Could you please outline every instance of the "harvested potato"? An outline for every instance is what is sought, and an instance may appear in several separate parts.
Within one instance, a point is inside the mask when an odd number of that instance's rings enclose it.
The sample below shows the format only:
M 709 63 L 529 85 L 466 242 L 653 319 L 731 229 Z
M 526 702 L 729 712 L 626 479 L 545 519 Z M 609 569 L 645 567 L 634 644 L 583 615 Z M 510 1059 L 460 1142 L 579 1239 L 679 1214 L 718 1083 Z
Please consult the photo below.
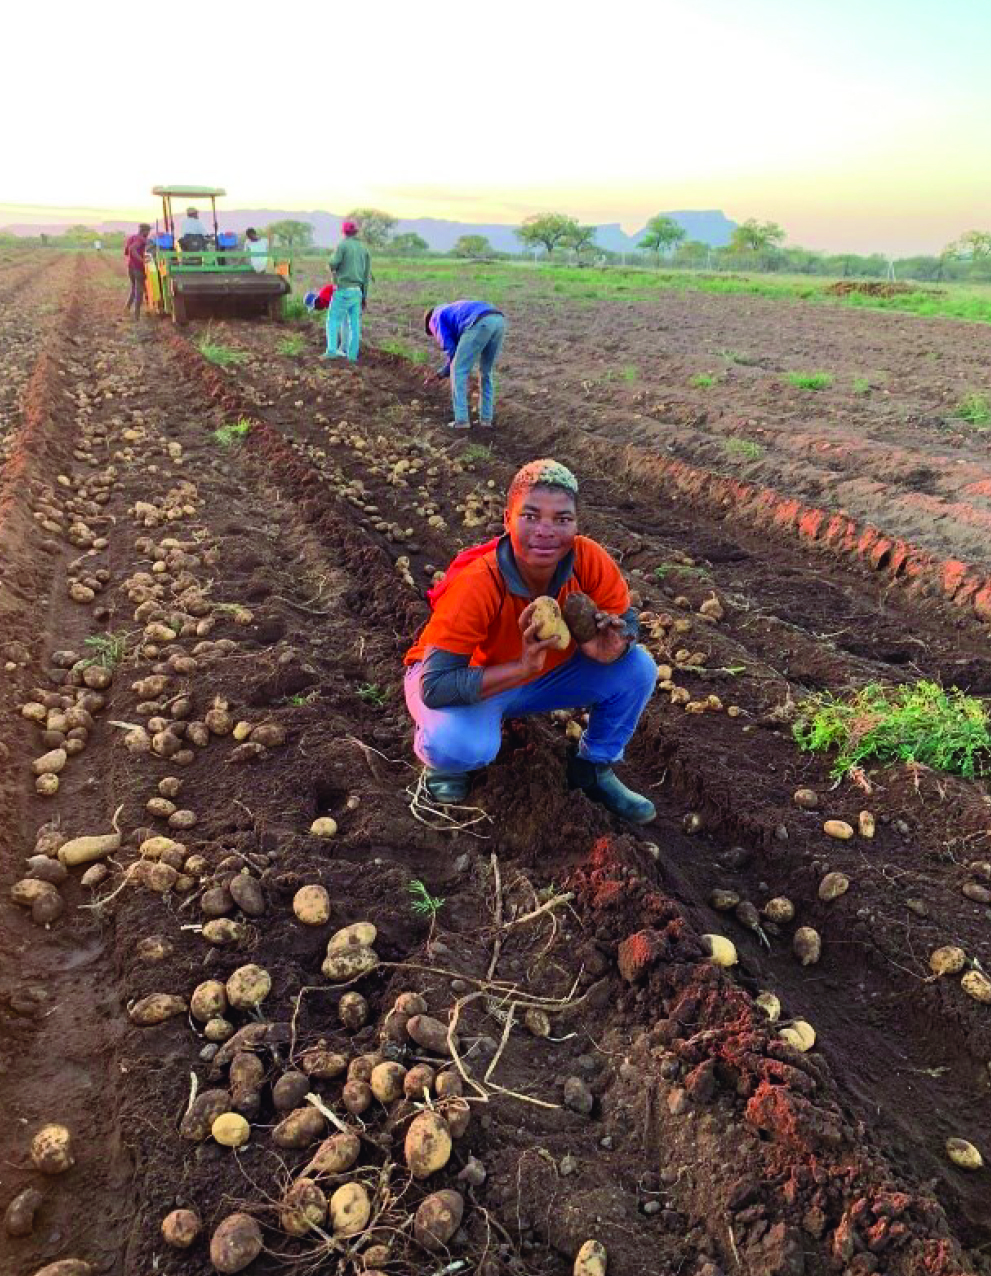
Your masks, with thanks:
M 322 963 L 321 970 L 326 979 L 338 983 L 351 981 L 369 972 L 377 966 L 379 959 L 373 949 L 365 947 L 357 947 L 329 953 Z
M 947 1155 L 954 1164 L 962 1168 L 970 1170 L 980 1169 L 983 1165 L 983 1157 L 977 1148 L 969 1141 L 959 1138 L 951 1137 L 946 1140 L 945 1147 Z
M 191 995 L 189 1008 L 194 1018 L 201 1022 L 205 1023 L 224 1014 L 227 1008 L 227 998 L 225 986 L 220 980 L 207 980 L 197 986 Z
M 160 936 L 147 936 L 139 941 L 136 948 L 136 954 L 139 960 L 154 963 L 166 960 L 171 956 L 174 950 L 172 943 Z
M 12 902 L 22 907 L 32 907 L 38 899 L 48 892 L 54 891 L 55 887 L 48 882 L 34 877 L 17 880 L 11 887 L 10 894 Z
M 534 1037 L 545 1038 L 549 1036 L 551 1031 L 551 1023 L 549 1015 L 543 1010 L 535 1007 L 529 1007 L 525 1013 L 524 1022 L 527 1029 Z
M 365 1188 L 360 1183 L 346 1183 L 337 1189 L 330 1198 L 329 1205 L 330 1219 L 335 1235 L 346 1236 L 356 1235 L 363 1231 L 371 1217 L 371 1202 Z
M 199 1216 L 195 1211 L 188 1209 L 177 1209 L 172 1211 L 163 1219 L 161 1227 L 163 1238 L 170 1246 L 183 1249 L 189 1248 L 197 1238 L 202 1228 L 202 1223 Z
M 288 1149 L 304 1149 L 321 1137 L 325 1131 L 325 1118 L 312 1105 L 306 1105 L 291 1112 L 273 1128 L 272 1138 L 277 1147 Z
M 327 946 L 327 955 L 357 948 L 371 948 L 377 936 L 377 929 L 371 922 L 362 921 L 351 924 L 336 931 L 329 940 Z
M 280 1225 L 287 1234 L 294 1236 L 305 1236 L 313 1227 L 322 1225 L 327 1215 L 327 1201 L 321 1188 L 309 1178 L 300 1178 L 293 1183 L 284 1196 L 280 1206 Z
M 431 1194 L 419 1205 L 414 1218 L 414 1237 L 424 1248 L 434 1251 L 445 1248 L 460 1226 L 464 1210 L 464 1200 L 460 1193 L 449 1188 Z
M 58 856 L 63 865 L 70 867 L 87 864 L 103 858 L 119 849 L 123 840 L 119 831 L 107 835 L 77 837 L 65 842 L 58 848 Z
M 704 934 L 701 938 L 703 946 L 713 963 L 724 968 L 728 968 L 737 964 L 738 958 L 736 947 L 730 940 L 723 936 L 712 934 Z
M 202 1142 L 210 1135 L 213 1124 L 217 1117 L 230 1110 L 231 1098 L 226 1090 L 210 1089 L 201 1092 L 196 1098 L 183 1117 L 179 1128 L 180 1136 L 191 1141 Z
M 347 1131 L 342 1131 L 330 1136 L 321 1143 L 304 1171 L 305 1175 L 316 1174 L 336 1175 L 346 1172 L 352 1168 L 359 1158 L 361 1147 L 361 1141 L 357 1134 Z
M 850 885 L 850 879 L 844 874 L 840 872 L 830 872 L 825 875 L 819 885 L 818 892 L 819 899 L 825 902 L 831 902 L 846 893 Z
M 333 838 L 336 834 L 338 830 L 337 822 L 331 817 L 319 817 L 312 822 L 309 830 L 311 835 L 323 838 Z
M 230 1039 L 234 1032 L 234 1026 L 225 1018 L 220 1016 L 209 1019 L 205 1024 L 203 1030 L 204 1036 L 208 1042 L 221 1043 Z
M 235 970 L 227 980 L 226 989 L 228 999 L 231 1005 L 238 1009 L 253 1009 L 260 1005 L 271 991 L 271 978 L 266 970 L 254 964 L 248 964 Z
M 362 1080 L 348 1080 L 342 1089 L 342 1101 L 349 1114 L 360 1117 L 372 1104 L 374 1097 L 369 1083 Z
M 795 1020 L 789 1025 L 779 1030 L 778 1036 L 792 1047 L 804 1053 L 811 1049 L 815 1045 L 816 1035 L 812 1027 L 805 1020 Z
M 341 1023 L 348 1032 L 354 1033 L 358 1031 L 367 1023 L 369 1015 L 369 1008 L 367 1000 L 359 993 L 355 991 L 349 991 L 342 996 L 338 1006 L 338 1013 Z
M 542 641 L 553 639 L 555 648 L 563 651 L 570 645 L 571 635 L 563 619 L 560 608 L 555 599 L 545 596 L 537 598 L 531 606 L 528 623 L 535 626 L 537 638 Z
M 458 1097 L 463 1095 L 463 1082 L 459 1073 L 453 1069 L 447 1069 L 436 1076 L 434 1087 L 436 1093 L 439 1098 Z
M 869 810 L 862 810 L 858 815 L 858 830 L 861 836 L 869 839 L 874 837 L 876 829 L 876 824 L 874 815 Z
M 786 897 L 776 897 L 766 902 L 762 911 L 767 920 L 780 924 L 784 924 L 793 921 L 795 914 L 795 907 L 792 901 Z
M 755 1004 L 761 1008 L 771 1022 L 775 1022 L 779 1019 L 781 1011 L 781 1004 L 779 999 L 773 992 L 767 991 L 762 991 L 755 999 Z
M 958 973 L 966 966 L 967 959 L 965 951 L 959 947 L 947 945 L 934 950 L 929 959 L 930 968 L 938 976 Z
M 447 1123 L 451 1137 L 455 1139 L 463 1137 L 467 1130 L 470 1122 L 471 1110 L 467 1100 L 462 1097 L 451 1097 L 441 1100 L 438 1104 L 437 1110 Z
M 595 619 L 599 609 L 593 599 L 581 592 L 574 592 L 567 595 L 561 613 L 566 627 L 577 644 L 587 643 L 599 635 Z
M 821 954 L 821 939 L 817 931 L 811 927 L 800 927 L 795 933 L 793 939 L 793 951 L 803 966 L 813 965 L 819 961 Z
M 414 1118 L 407 1131 L 404 1146 L 406 1162 L 414 1178 L 425 1179 L 448 1164 L 452 1150 L 451 1134 L 447 1124 L 440 1115 L 432 1111 L 423 1111 Z
M 228 1112 L 220 1115 L 213 1122 L 211 1128 L 211 1134 L 214 1140 L 220 1145 L 234 1148 L 242 1146 L 250 1139 L 250 1125 L 243 1115 L 233 1112 Z
M 301 1072 L 293 1070 L 285 1072 L 274 1085 L 272 1091 L 273 1102 L 277 1112 L 286 1113 L 303 1106 L 306 1096 L 310 1090 L 309 1078 Z
M 89 1263 L 79 1259 L 62 1259 L 46 1265 L 34 1273 L 34 1276 L 93 1276 L 95 1270 Z
M 217 918 L 225 916 L 234 910 L 235 906 L 233 897 L 226 886 L 218 885 L 205 890 L 200 899 L 200 911 L 209 918 Z
M 445 1055 L 449 1053 L 447 1026 L 435 1018 L 425 1014 L 417 1014 L 410 1017 L 407 1024 L 407 1032 L 410 1038 L 417 1044 L 433 1053 Z
M 258 743 L 267 748 L 279 747 L 285 744 L 287 736 L 286 729 L 278 723 L 263 723 L 253 728 L 251 735 L 252 742 Z
M 246 916 L 255 917 L 262 916 L 266 910 L 266 904 L 261 885 L 258 880 L 246 871 L 242 871 L 233 878 L 228 888 L 234 901 Z
M 222 946 L 239 942 L 245 936 L 245 927 L 241 924 L 226 918 L 214 918 L 204 924 L 201 932 L 204 939 L 213 945 Z
M 718 911 L 729 911 L 735 908 L 741 901 L 740 895 L 735 890 L 720 888 L 716 888 L 711 892 L 709 904 Z
M 62 748 L 54 748 L 32 762 L 32 770 L 36 776 L 51 775 L 57 775 L 65 768 L 68 758 L 66 751 Z
M 971 998 L 985 1004 L 991 1003 L 991 979 L 981 971 L 974 969 L 965 973 L 961 980 L 961 987 Z
M 435 1078 L 435 1073 L 433 1068 L 426 1064 L 417 1064 L 408 1071 L 404 1079 L 404 1094 L 409 1098 L 423 1101 L 424 1091 L 429 1092 L 433 1086 Z
M 33 1165 L 43 1174 L 56 1175 L 68 1171 L 75 1163 L 72 1148 L 72 1136 L 67 1126 L 61 1124 L 51 1123 L 43 1126 L 33 1137 L 30 1152 Z
M 157 861 L 170 852 L 177 851 L 185 860 L 186 854 L 186 848 L 184 844 L 164 835 L 158 835 L 143 840 L 139 846 L 139 855 L 144 859 L 151 861 Z
M 216 1271 L 224 1276 L 234 1276 L 253 1262 L 263 1248 L 263 1239 L 259 1225 L 249 1214 L 239 1212 L 228 1216 L 216 1228 L 210 1241 L 210 1258 Z
M 395 1000 L 394 1007 L 396 1011 L 409 1017 L 427 1013 L 428 1005 L 425 998 L 417 992 L 407 991 L 399 994 Z
M 848 840 L 854 836 L 854 830 L 852 826 L 845 821 L 837 819 L 831 819 L 825 821 L 823 825 L 823 831 L 826 835 L 839 840 Z
M 37 793 L 41 796 L 52 796 L 59 791 L 59 780 L 57 775 L 53 774 L 45 774 L 37 778 L 35 782 L 35 788 Z
M 232 1087 L 258 1089 L 262 1085 L 265 1075 L 265 1066 L 260 1058 L 255 1054 L 249 1051 L 239 1051 L 231 1062 L 229 1076 Z
M 380 1054 L 365 1054 L 355 1057 L 348 1066 L 347 1077 L 348 1081 L 355 1080 L 368 1082 L 375 1067 L 383 1060 Z
M 300 1056 L 299 1063 L 300 1069 L 309 1077 L 314 1077 L 318 1079 L 333 1079 L 346 1071 L 348 1066 L 348 1060 L 341 1054 L 319 1046 L 308 1049 Z
M 369 1083 L 374 1097 L 381 1103 L 387 1106 L 404 1095 L 404 1082 L 407 1070 L 400 1063 L 389 1061 L 378 1065 L 373 1070 Z
M 177 1015 L 185 1014 L 189 1008 L 184 998 L 172 994 L 154 993 L 141 998 L 130 1007 L 129 1016 L 131 1022 L 138 1026 L 156 1026 Z
M 293 900 L 293 911 L 298 920 L 306 925 L 315 926 L 326 924 L 330 916 L 330 896 L 322 885 L 308 885 L 300 888 L 296 893 Z
M 34 1227 L 35 1216 L 44 1201 L 43 1193 L 35 1188 L 26 1188 L 12 1199 L 5 1212 L 4 1224 L 7 1234 L 12 1237 L 23 1237 L 31 1234 Z
M 607 1268 L 607 1252 L 602 1243 L 594 1239 L 590 1239 L 583 1243 L 576 1256 L 573 1271 L 573 1276 L 606 1276 Z

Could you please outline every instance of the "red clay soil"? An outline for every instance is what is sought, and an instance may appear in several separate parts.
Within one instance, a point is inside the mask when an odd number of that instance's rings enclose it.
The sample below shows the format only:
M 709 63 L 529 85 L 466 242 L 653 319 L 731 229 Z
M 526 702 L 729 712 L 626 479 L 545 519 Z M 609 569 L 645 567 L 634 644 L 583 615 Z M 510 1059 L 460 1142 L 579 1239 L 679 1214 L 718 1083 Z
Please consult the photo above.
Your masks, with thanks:
M 0 487 L 3 683 L 0 967 L 3 1205 L 29 1185 L 45 1194 L 31 1236 L 0 1236 L 0 1271 L 30 1276 L 47 1261 L 75 1256 L 115 1276 L 200 1276 L 211 1271 L 206 1235 L 234 1209 L 256 1218 L 266 1246 L 248 1272 L 363 1271 L 372 1245 L 385 1272 L 569 1273 L 579 1245 L 594 1236 L 607 1247 L 611 1275 L 987 1271 L 988 1172 L 956 1169 L 944 1154 L 947 1137 L 965 1137 L 989 1155 L 989 1008 L 967 997 L 956 978 L 930 979 L 929 952 L 952 941 L 987 967 L 986 841 L 988 804 L 982 786 L 905 768 L 830 787 L 828 761 L 796 753 L 788 709 L 808 689 L 925 675 L 991 690 L 985 632 L 974 618 L 847 558 L 679 498 L 605 433 L 552 423 L 508 396 L 489 455 L 445 433 L 446 408 L 401 361 L 368 350 L 357 369 L 319 365 L 314 337 L 303 357 L 278 353 L 284 330 L 265 324 L 215 326 L 213 337 L 248 355 L 228 371 L 207 364 L 185 334 L 121 321 L 107 263 L 80 260 L 62 284 L 73 297 L 24 380 L 23 420 Z M 414 818 L 407 789 L 415 778 L 398 658 L 425 613 L 423 587 L 459 546 L 487 536 L 512 469 L 537 451 L 558 454 L 583 476 L 583 526 L 622 558 L 648 620 L 644 640 L 696 702 L 715 694 L 724 708 L 690 713 L 663 691 L 652 700 L 623 772 L 658 803 L 657 824 L 634 836 L 564 785 L 564 723 L 509 723 L 500 757 L 469 797 L 484 819 L 445 833 Z M 349 1058 L 373 1051 L 410 1065 L 423 1049 L 379 1032 L 397 993 L 416 990 L 451 1031 L 458 1057 L 429 1056 L 460 1077 L 471 1115 L 447 1166 L 424 1181 L 409 1178 L 402 1150 L 412 1104 L 372 1105 L 359 1122 L 342 1107 L 342 1075 L 310 1079 L 311 1091 L 361 1133 L 357 1178 L 373 1197 L 373 1223 L 360 1239 L 292 1238 L 280 1228 L 278 1200 L 313 1152 L 276 1147 L 273 1084 L 321 1043 Z M 36 796 L 30 763 L 45 747 L 20 705 L 74 692 L 84 676 L 56 651 L 95 652 L 87 637 L 127 635 L 81 753 L 69 758 L 54 797 Z M 155 991 L 182 997 L 250 961 L 272 977 L 258 1020 L 232 1009 L 231 1024 L 251 1034 L 236 1066 L 260 1075 L 249 1096 L 232 1097 L 229 1049 L 214 1050 L 191 1015 L 136 1027 L 127 1008 Z M 105 883 L 83 888 L 78 869 L 58 888 L 66 911 L 46 927 L 6 900 L 42 825 L 57 821 L 59 837 L 109 831 L 115 810 L 125 839 Z M 378 965 L 355 984 L 369 1004 L 367 1024 L 347 1031 L 339 1018 L 343 988 L 320 974 L 329 934 L 358 919 L 375 923 Z M 237 1151 L 180 1132 L 194 1085 L 245 1107 L 252 1138 Z M 427 1251 L 411 1228 L 417 1204 L 439 1187 L 462 1193 L 465 1217 L 445 1250 Z M 65 1121 L 74 1136 L 76 1166 L 50 1178 L 30 1166 L 30 1138 L 45 1121 Z M 192 729 L 220 699 L 235 720 L 283 728 L 262 750 Z M 787 894 L 796 921 L 754 928 L 709 903 L 716 887 L 758 905 Z M 172 833 L 199 862 L 154 876 L 131 867 L 148 835 Z M 753 1000 L 767 988 L 818 1034 L 814 1051 L 793 1050 Z M 162 716 L 190 754 L 171 759 L 124 747 L 127 730 Z M 174 1208 L 195 1208 L 206 1232 L 183 1252 L 163 1243 L 160 1222 Z M 177 804 L 196 819 L 182 834 L 146 809 L 165 776 L 182 781 Z M 330 895 L 327 925 L 303 927 L 291 911 L 298 888 L 319 882 Z M 876 835 L 838 843 L 822 835 L 824 817 L 856 820 L 865 807 L 876 816 Z M 219 902 L 240 928 L 225 947 L 203 939 L 204 906 Z M 731 937 L 741 961 L 725 972 L 705 959 L 703 933 Z M 791 950 L 796 925 L 822 934 L 822 960 L 803 968 Z M 850 891 L 826 904 L 817 889 L 827 870 L 847 873 Z M 88 605 L 69 600 L 67 579 L 99 586 Z M 309 833 L 318 815 L 338 821 L 330 842 Z M 254 879 L 247 913 L 224 894 Z M 818 811 L 793 804 L 798 786 L 819 792 Z M 697 609 L 714 594 L 725 614 L 712 624 Z M 442 904 L 415 911 L 412 881 Z M 168 682 L 159 695 L 132 685 L 159 672 Z M 157 609 L 177 638 L 149 638 Z M 252 426 L 245 438 L 214 433 L 241 418 Z M 150 937 L 168 947 L 164 960 L 148 960 Z

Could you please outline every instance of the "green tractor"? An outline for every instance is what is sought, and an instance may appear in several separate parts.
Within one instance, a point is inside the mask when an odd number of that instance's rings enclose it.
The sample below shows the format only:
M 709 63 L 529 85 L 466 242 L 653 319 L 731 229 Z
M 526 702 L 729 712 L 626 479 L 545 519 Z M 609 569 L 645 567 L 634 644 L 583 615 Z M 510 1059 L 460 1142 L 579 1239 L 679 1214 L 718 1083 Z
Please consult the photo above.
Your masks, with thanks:
M 154 186 L 152 194 L 162 199 L 163 218 L 150 239 L 150 256 L 146 264 L 146 290 L 148 306 L 160 315 L 170 315 L 178 326 L 196 318 L 269 316 L 276 319 L 282 317 L 285 296 L 290 293 L 291 255 L 287 250 L 277 250 L 263 238 L 238 246 L 237 234 L 218 229 L 216 199 L 225 195 L 224 189 L 184 185 Z M 204 224 L 188 216 L 192 208 L 185 209 L 186 216 L 173 215 L 173 200 L 198 201 L 210 200 L 210 221 Z

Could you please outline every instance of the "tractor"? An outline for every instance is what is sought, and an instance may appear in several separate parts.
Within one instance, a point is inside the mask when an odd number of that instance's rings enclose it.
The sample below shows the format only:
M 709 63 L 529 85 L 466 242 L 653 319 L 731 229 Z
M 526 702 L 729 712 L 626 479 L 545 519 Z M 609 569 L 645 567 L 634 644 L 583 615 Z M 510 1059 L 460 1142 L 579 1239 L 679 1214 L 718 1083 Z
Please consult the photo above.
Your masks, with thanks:
M 221 188 L 182 185 L 154 186 L 152 194 L 162 199 L 163 218 L 150 239 L 150 256 L 146 263 L 146 294 L 149 308 L 181 325 L 194 318 L 222 316 L 247 317 L 266 314 L 275 319 L 282 318 L 284 297 L 290 292 L 291 253 L 270 246 L 267 253 L 247 244 L 239 249 L 237 234 L 218 229 L 216 199 L 227 193 Z M 173 200 L 210 202 L 212 234 L 183 235 L 173 213 Z

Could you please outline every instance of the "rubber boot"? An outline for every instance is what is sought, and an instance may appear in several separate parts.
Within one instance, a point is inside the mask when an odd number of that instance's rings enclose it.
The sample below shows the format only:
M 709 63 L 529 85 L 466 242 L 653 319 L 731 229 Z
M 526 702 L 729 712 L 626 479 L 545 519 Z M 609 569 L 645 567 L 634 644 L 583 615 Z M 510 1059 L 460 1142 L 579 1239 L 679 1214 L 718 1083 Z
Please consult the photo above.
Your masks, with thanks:
M 610 764 L 593 762 L 575 755 L 568 760 L 568 777 L 569 787 L 582 789 L 590 800 L 600 803 L 620 818 L 633 824 L 645 824 L 654 820 L 656 813 L 654 805 L 650 800 L 626 787 L 617 777 Z
M 466 772 L 445 772 L 426 768 L 424 774 L 426 789 L 432 800 L 441 805 L 462 804 L 467 797 L 470 785 L 470 775 Z

